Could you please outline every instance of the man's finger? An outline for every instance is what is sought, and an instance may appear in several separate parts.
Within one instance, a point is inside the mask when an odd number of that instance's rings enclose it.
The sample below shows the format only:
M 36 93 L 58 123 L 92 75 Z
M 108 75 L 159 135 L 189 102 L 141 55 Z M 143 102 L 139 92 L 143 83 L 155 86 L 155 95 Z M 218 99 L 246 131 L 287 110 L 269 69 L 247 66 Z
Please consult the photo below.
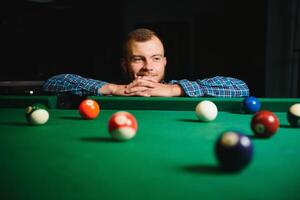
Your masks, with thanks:
M 136 87 L 127 88 L 125 91 L 126 94 L 134 93 L 138 92 L 142 92 L 147 90 L 150 88 L 143 86 L 134 86 Z
M 140 79 L 152 82 L 155 82 L 155 78 L 152 76 L 142 76 Z
M 126 88 L 142 87 L 146 87 L 151 88 L 155 87 L 154 83 L 147 80 L 139 79 L 140 80 L 135 80 L 129 84 L 128 84 Z
M 151 96 L 150 93 L 146 90 L 144 91 L 140 91 L 132 92 L 125 95 L 127 96 L 137 96 L 150 97 Z

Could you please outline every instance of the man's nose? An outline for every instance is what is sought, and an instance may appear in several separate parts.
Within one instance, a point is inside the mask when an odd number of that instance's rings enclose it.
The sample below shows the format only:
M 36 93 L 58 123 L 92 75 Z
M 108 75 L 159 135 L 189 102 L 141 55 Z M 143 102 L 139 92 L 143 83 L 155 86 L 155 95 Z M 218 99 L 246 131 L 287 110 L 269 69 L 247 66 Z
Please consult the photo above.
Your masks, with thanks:
M 143 66 L 143 69 L 149 71 L 153 71 L 153 63 L 151 59 L 146 59 Z

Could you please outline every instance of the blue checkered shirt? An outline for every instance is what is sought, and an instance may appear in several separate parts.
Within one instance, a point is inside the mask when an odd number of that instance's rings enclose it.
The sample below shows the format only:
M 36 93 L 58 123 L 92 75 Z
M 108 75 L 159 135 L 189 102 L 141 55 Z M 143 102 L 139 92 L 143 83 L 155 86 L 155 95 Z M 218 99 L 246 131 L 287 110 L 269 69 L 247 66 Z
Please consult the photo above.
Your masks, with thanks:
M 181 86 L 184 91 L 185 96 L 194 97 L 200 97 L 204 96 L 211 97 L 240 97 L 249 96 L 249 89 L 245 82 L 235 78 L 229 77 L 219 76 L 215 76 L 215 77 L 203 79 L 202 80 L 198 79 L 194 81 L 190 81 L 186 79 L 180 80 L 171 80 L 166 84 L 177 84 Z M 103 95 L 97 91 L 102 87 L 109 82 L 107 82 L 93 79 L 89 78 L 85 78 L 75 74 L 60 74 L 50 78 L 44 83 L 43 87 L 44 91 L 48 92 L 59 93 L 63 93 L 75 95 L 80 96 L 101 96 Z

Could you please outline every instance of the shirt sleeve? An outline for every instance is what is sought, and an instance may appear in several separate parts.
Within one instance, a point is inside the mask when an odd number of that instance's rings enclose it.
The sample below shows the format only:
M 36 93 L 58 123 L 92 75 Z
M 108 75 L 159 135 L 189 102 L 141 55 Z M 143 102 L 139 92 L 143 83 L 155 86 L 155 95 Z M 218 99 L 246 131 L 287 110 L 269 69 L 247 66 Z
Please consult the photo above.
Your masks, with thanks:
M 60 74 L 49 78 L 43 85 L 43 90 L 47 92 L 60 93 L 68 93 L 73 95 L 82 96 L 92 95 L 95 96 L 100 96 L 103 94 L 99 93 L 98 94 L 98 89 L 105 85 L 108 82 L 96 80 L 88 78 L 85 78 L 75 74 Z
M 192 97 L 210 96 L 213 97 L 242 97 L 249 96 L 249 89 L 246 83 L 241 80 L 234 78 L 230 77 L 216 76 L 214 77 L 200 80 L 200 79 L 194 80 L 196 81 L 190 81 L 186 79 L 180 80 L 173 80 L 169 83 L 173 84 L 177 84 L 181 86 L 187 96 Z

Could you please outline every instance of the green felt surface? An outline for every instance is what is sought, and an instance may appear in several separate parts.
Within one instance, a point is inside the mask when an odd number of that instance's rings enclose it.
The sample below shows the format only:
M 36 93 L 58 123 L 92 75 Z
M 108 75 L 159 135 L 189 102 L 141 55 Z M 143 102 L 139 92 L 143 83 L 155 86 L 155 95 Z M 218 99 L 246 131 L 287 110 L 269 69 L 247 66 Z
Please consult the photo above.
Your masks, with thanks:
M 107 130 L 107 122 L 116 109 L 102 109 L 98 118 L 94 120 L 82 120 L 77 110 L 50 109 L 50 119 L 46 125 L 37 127 L 28 125 L 22 108 L 0 108 L 0 167 L 1 177 L 0 181 L 1 199 L 26 199 L 30 200 L 41 199 L 161 199 L 273 199 L 300 199 L 299 189 L 300 185 L 300 150 L 299 146 L 300 136 L 300 129 L 291 128 L 287 121 L 285 111 L 275 112 L 279 118 L 281 126 L 276 134 L 272 138 L 266 139 L 253 138 L 250 125 L 252 115 L 229 111 L 220 111 L 215 121 L 204 123 L 197 120 L 194 111 L 170 110 L 160 110 L 124 109 L 135 115 L 138 122 L 138 131 L 135 138 L 126 142 L 116 142 L 111 139 Z M 254 146 L 254 156 L 252 162 L 242 171 L 238 173 L 226 173 L 219 169 L 214 153 L 214 144 L 220 133 L 232 129 L 242 130 L 246 135 L 250 136 Z M 214 99 L 221 104 L 223 99 Z M 275 106 L 278 99 L 273 99 Z M 271 100 L 268 105 L 273 105 Z
M 23 108 L 34 103 L 41 103 L 52 109 L 59 108 L 59 105 L 65 105 L 69 103 L 73 103 L 74 109 L 78 107 L 79 103 L 85 98 L 91 98 L 97 100 L 100 104 L 102 109 L 107 109 L 118 110 L 122 109 L 141 110 L 161 110 L 184 111 L 193 111 L 198 103 L 203 100 L 209 100 L 214 102 L 217 106 L 219 111 L 241 112 L 241 105 L 244 98 L 223 98 L 203 97 L 199 98 L 183 97 L 172 97 L 168 98 L 162 97 L 129 97 L 107 96 L 95 96 L 81 97 L 73 96 L 75 97 L 55 96 L 8 96 L 0 95 L 0 108 Z M 261 101 L 262 109 L 266 109 L 274 111 L 286 111 L 292 104 L 300 102 L 300 99 L 296 98 L 257 98 Z

